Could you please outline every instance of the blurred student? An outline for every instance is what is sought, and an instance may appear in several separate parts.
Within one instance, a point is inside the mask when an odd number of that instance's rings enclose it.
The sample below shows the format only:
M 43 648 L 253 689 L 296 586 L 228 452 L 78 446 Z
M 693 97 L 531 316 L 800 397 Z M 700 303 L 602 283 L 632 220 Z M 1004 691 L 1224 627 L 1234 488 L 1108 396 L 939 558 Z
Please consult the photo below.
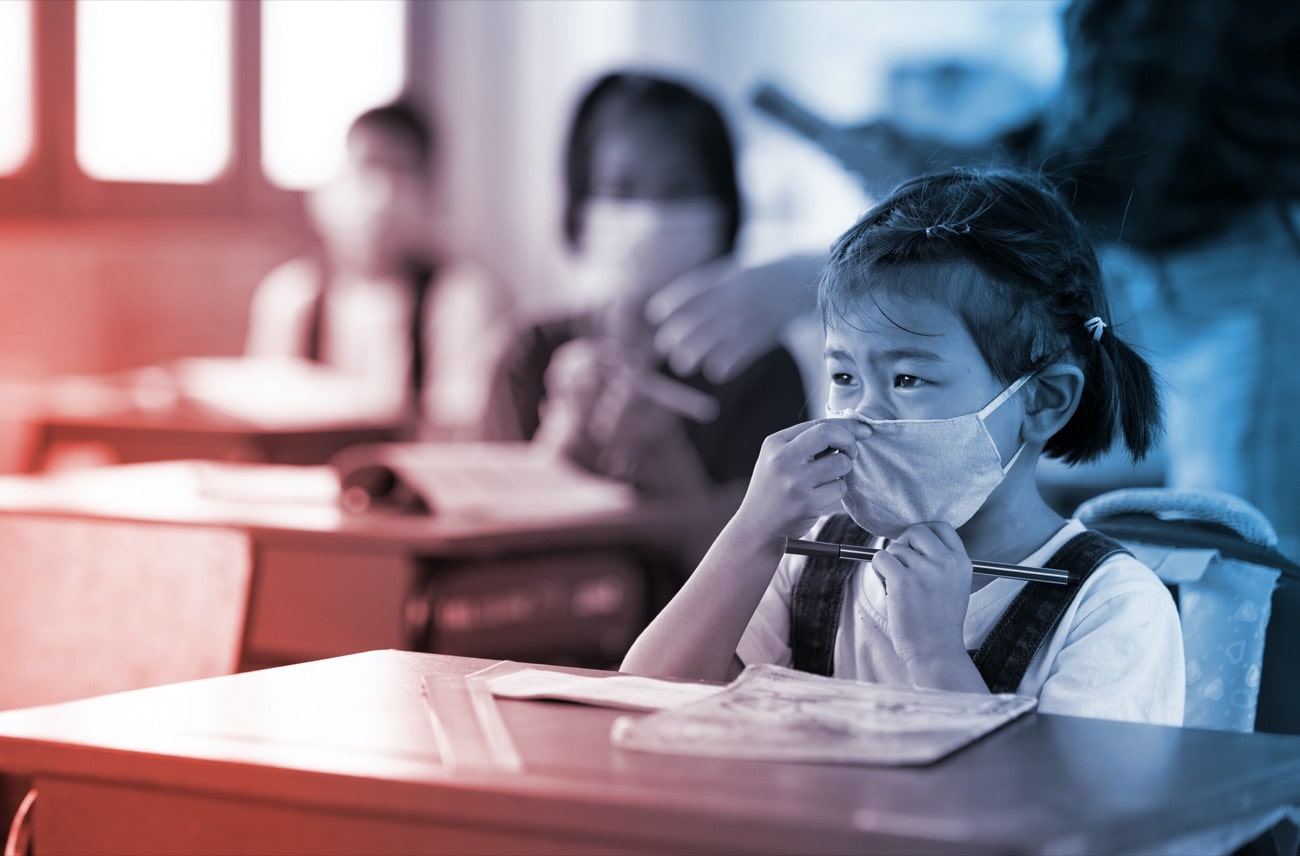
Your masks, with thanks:
M 909 180 L 837 240 L 819 289 L 830 389 L 827 416 L 777 432 L 766 443 L 740 508 L 683 588 L 631 647 L 622 669 L 638 673 L 723 680 L 747 664 L 774 663 L 841 678 L 972 693 L 1011 692 L 1036 697 L 1043 712 L 1181 725 L 1185 687 L 1181 630 L 1175 605 L 1159 578 L 1116 542 L 1052 511 L 1038 493 L 1034 470 L 1041 454 L 1075 463 L 1096 458 L 1119 439 L 1134 458 L 1150 451 L 1160 431 L 1159 396 L 1150 367 L 1112 330 L 1109 302 L 1093 248 L 1059 196 L 1035 179 L 1016 174 L 951 171 Z M 811 528 L 817 539 L 862 545 L 886 538 L 870 563 L 782 555 L 784 539 L 801 537 Z M 1084 581 L 1061 586 L 973 575 L 970 559 L 1070 570 Z
M 247 356 L 297 358 L 323 364 L 350 380 L 349 393 L 358 413 L 400 423 L 408 436 L 453 437 L 476 433 L 485 405 L 484 390 L 510 330 L 512 300 L 503 285 L 486 269 L 439 246 L 433 206 L 437 145 L 433 129 L 419 110 L 405 101 L 368 109 L 354 120 L 347 133 L 345 163 L 333 180 L 308 194 L 308 214 L 320 240 L 319 252 L 288 261 L 269 273 L 253 299 L 246 349 Z
M 1236 494 L 1259 507 L 1278 528 L 1282 552 L 1300 556 L 1300 447 L 1291 436 L 1300 414 L 1300 377 L 1292 368 L 1300 359 L 1300 294 L 1294 286 L 1300 260 L 1300 4 L 1269 0 L 1244 5 L 1230 0 L 1074 0 L 1065 8 L 1066 71 L 1055 98 L 1035 120 L 984 145 L 957 145 L 938 137 L 920 139 L 883 120 L 829 131 L 822 145 L 875 190 L 885 180 L 941 166 L 1010 161 L 1053 176 L 1092 233 L 1134 341 L 1156 359 L 1169 386 L 1165 483 L 1176 488 L 1215 488 Z M 701 369 L 711 378 L 723 381 L 779 336 L 787 320 L 812 308 L 811 283 L 825 257 L 812 253 L 717 277 L 686 278 L 663 291 L 647 310 L 658 324 L 657 344 L 678 371 Z M 723 317 L 744 319 L 735 327 L 716 323 Z M 1110 478 L 1132 477 L 1112 469 Z
M 660 287 L 689 271 L 720 262 L 733 250 L 742 217 L 731 136 L 720 111 L 707 98 L 682 83 L 647 74 L 613 73 L 598 80 L 583 96 L 570 125 L 565 162 L 566 199 L 563 226 L 565 240 L 576 255 L 576 286 L 583 300 L 580 308 L 523 330 L 506 355 L 493 388 L 486 426 L 491 439 L 544 443 L 594 471 L 627 481 L 647 494 L 707 497 L 719 487 L 747 481 L 765 435 L 801 420 L 806 401 L 797 365 L 785 350 L 772 346 L 724 383 L 714 383 L 697 372 L 672 372 L 654 353 L 643 305 Z

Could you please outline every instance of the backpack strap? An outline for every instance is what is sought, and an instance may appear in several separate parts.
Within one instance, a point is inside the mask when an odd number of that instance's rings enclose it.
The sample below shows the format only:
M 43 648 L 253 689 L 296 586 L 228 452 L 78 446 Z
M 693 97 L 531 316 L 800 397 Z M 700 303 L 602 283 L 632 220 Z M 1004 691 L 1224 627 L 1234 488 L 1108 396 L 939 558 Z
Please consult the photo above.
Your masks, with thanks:
M 1132 554 L 1117 541 L 1099 532 L 1089 530 L 1075 536 L 1059 549 L 1045 565 L 1078 574 L 1078 581 L 1065 585 L 1025 585 L 1013 600 L 977 650 L 970 652 L 973 662 L 993 693 L 1015 693 L 1034 657 L 1054 630 L 1074 599 L 1083 581 L 1105 561 L 1116 554 Z
M 833 670 L 834 645 L 847 581 L 860 562 L 810 555 L 792 593 L 790 611 L 790 639 L 793 668 L 819 675 L 830 676 Z M 874 537 L 853 522 L 846 513 L 830 517 L 819 533 L 819 539 L 857 546 L 867 546 Z

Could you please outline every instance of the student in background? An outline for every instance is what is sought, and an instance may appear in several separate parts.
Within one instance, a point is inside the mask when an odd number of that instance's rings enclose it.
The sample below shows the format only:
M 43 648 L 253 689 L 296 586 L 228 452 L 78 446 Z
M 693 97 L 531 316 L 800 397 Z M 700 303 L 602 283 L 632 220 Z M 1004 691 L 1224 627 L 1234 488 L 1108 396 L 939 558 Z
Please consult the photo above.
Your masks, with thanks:
M 1111 479 L 1114 487 L 1134 478 L 1162 480 L 1172 488 L 1227 490 L 1259 507 L 1278 529 L 1281 552 L 1300 556 L 1300 445 L 1292 438 L 1299 411 L 1300 294 L 1294 286 L 1300 260 L 1300 4 L 1279 0 L 1243 4 L 1226 0 L 1074 0 L 1065 9 L 1066 70 L 1061 87 L 1040 117 L 984 146 L 958 146 L 939 138 L 916 139 L 883 121 L 831 130 L 820 144 L 871 185 L 881 175 L 909 175 L 947 165 L 1009 161 L 1052 176 L 1092 232 L 1130 337 L 1157 361 L 1169 386 L 1164 472 L 1134 472 L 1110 460 L 1086 480 Z M 647 312 L 660 326 L 656 342 L 678 371 L 702 370 L 711 378 L 723 381 L 779 336 L 788 320 L 812 308 L 811 283 L 825 258 L 812 253 L 714 277 L 688 277 L 661 292 Z M 722 317 L 744 321 L 732 327 L 716 323 Z M 1070 477 L 1052 467 L 1054 483 Z
M 742 218 L 731 137 L 721 112 L 705 96 L 678 82 L 645 74 L 613 72 L 597 81 L 581 100 L 570 126 L 565 162 L 566 197 L 563 226 L 565 240 L 575 253 L 580 309 L 523 330 L 505 357 L 492 392 L 486 427 L 490 439 L 535 442 L 548 445 L 594 471 L 628 481 L 648 495 L 706 497 L 722 486 L 745 482 L 766 435 L 803 418 L 804 393 L 797 366 L 785 350 L 773 346 L 725 383 L 712 383 L 697 372 L 673 373 L 654 355 L 644 302 L 666 283 L 688 271 L 720 262 L 732 251 Z
M 1180 725 L 1185 688 L 1181 633 L 1175 605 L 1156 575 L 1109 539 L 1055 513 L 1040 497 L 1033 474 L 1040 454 L 1080 463 L 1104 453 L 1118 436 L 1135 458 L 1151 449 L 1160 431 L 1159 399 L 1151 369 L 1110 327 L 1111 310 L 1094 251 L 1060 197 L 1034 179 L 1011 173 L 947 172 L 909 180 L 838 240 L 819 288 L 830 388 L 826 417 L 769 436 L 742 505 L 684 587 L 632 646 L 622 669 L 647 674 L 724 680 L 745 664 L 772 662 L 845 678 L 968 692 L 1015 692 L 1036 697 L 1045 712 Z M 870 564 L 782 556 L 783 539 L 803 536 L 811 525 L 817 539 L 864 544 L 876 536 L 888 540 Z M 972 576 L 971 556 L 979 560 L 1072 570 L 1087 578 L 1069 587 Z
M 288 261 L 267 275 L 253 299 L 246 350 L 248 356 L 298 358 L 322 363 L 355 382 L 350 388 L 359 414 L 400 422 L 407 436 L 456 437 L 476 432 L 485 405 L 483 391 L 511 327 L 511 299 L 503 285 L 481 265 L 450 254 L 438 245 L 432 203 L 437 146 L 432 127 L 411 103 L 396 102 L 367 110 L 355 119 L 347 133 L 345 165 L 334 179 L 308 196 L 308 213 L 321 241 L 318 253 Z

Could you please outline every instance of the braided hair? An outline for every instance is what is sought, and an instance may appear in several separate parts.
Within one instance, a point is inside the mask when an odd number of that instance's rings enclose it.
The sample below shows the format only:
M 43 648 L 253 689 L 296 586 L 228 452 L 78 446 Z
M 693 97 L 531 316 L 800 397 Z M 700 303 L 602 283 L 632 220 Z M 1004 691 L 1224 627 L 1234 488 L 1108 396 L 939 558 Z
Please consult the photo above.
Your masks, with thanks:
M 1135 460 L 1152 450 L 1163 427 L 1156 378 L 1147 362 L 1115 333 L 1110 305 L 1097 257 L 1084 231 L 1056 190 L 1038 176 L 1021 172 L 953 170 L 925 175 L 905 181 L 837 240 L 819 284 L 819 303 L 824 319 L 845 316 L 879 290 L 904 298 L 933 300 L 949 307 L 964 324 L 994 375 L 1006 383 L 1063 361 L 1079 366 L 1085 379 L 1079 405 L 1065 426 L 1048 440 L 1043 453 L 1071 464 L 1097 459 L 1120 437 Z

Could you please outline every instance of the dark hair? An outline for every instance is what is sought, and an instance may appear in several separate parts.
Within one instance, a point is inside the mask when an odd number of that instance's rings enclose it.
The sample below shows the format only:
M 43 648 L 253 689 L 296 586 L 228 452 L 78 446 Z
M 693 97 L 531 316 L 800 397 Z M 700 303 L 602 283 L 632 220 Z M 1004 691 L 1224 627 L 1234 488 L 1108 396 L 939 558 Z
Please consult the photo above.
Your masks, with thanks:
M 1095 317 L 1114 324 L 1097 257 L 1083 230 L 1055 190 L 1036 176 L 1007 171 L 980 172 L 957 170 L 908 179 L 836 241 L 818 289 L 824 319 L 844 313 L 881 288 L 892 294 L 935 300 L 951 308 L 968 330 L 993 374 L 1006 384 L 1061 360 L 1076 364 L 1086 376 L 1079 405 L 1069 422 L 1047 442 L 1044 453 L 1073 464 L 1098 458 L 1120 433 L 1135 460 L 1150 451 L 1162 428 L 1159 394 L 1151 367 L 1107 325 L 1098 340 L 1087 323 Z
M 349 134 L 360 128 L 370 129 L 405 141 L 417 155 L 420 167 L 427 170 L 435 160 L 437 145 L 436 135 L 431 121 L 422 110 L 408 100 L 402 99 L 368 109 L 356 117 L 349 127 Z
M 727 216 L 724 226 L 724 251 L 733 249 L 742 218 L 732 138 L 722 112 L 708 97 L 681 83 L 648 74 L 619 72 L 605 75 L 595 82 L 580 101 L 571 122 L 565 153 L 565 180 L 566 194 L 563 229 L 566 240 L 571 247 L 578 244 L 583 206 L 591 194 L 592 162 L 597 142 L 603 133 L 624 123 L 629 116 L 652 117 L 697 153 L 711 186 L 710 194 L 724 206 Z

